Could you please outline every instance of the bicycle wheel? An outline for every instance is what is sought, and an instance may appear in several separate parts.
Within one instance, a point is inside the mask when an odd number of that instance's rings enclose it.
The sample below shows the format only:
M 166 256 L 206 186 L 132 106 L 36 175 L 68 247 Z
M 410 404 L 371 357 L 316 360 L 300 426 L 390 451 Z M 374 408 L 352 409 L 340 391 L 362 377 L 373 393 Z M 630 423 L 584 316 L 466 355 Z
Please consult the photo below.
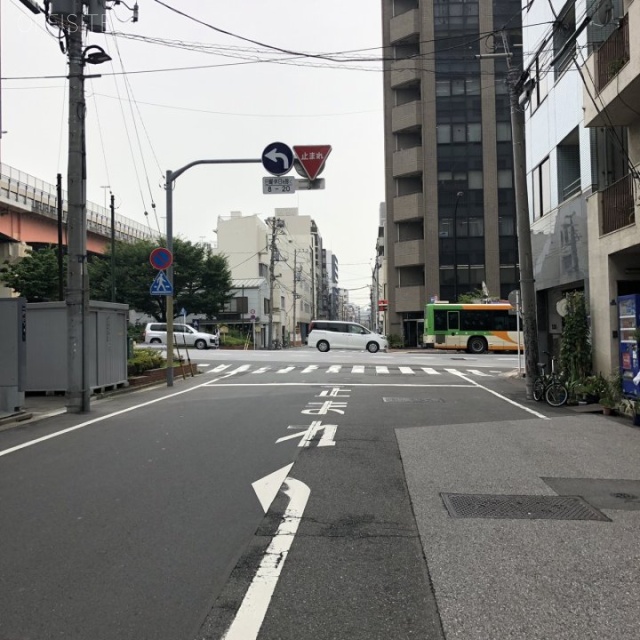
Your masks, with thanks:
M 550 406 L 559 407 L 565 404 L 568 398 L 568 390 L 561 382 L 552 382 L 547 388 L 545 392 L 545 400 Z
M 533 385 L 533 397 L 535 401 L 540 401 L 544 399 L 544 381 L 540 378 L 535 378 Z

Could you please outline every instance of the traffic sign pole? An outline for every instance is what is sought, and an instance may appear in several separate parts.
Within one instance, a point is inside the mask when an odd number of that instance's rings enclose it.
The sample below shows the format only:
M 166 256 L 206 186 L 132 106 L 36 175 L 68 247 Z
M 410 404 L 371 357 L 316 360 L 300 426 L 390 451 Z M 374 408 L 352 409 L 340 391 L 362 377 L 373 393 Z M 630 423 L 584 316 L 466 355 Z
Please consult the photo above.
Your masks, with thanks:
M 167 170 L 165 187 L 166 191 L 166 217 L 167 249 L 173 254 L 173 184 L 176 179 L 186 171 L 195 166 L 205 164 L 238 164 L 261 163 L 263 159 L 206 159 L 191 162 L 175 171 Z M 173 322 L 174 304 L 173 295 L 167 295 L 166 300 L 167 342 L 167 374 L 166 376 L 167 386 L 173 386 L 174 379 L 173 372 Z M 167 276 L 170 284 L 173 288 L 173 265 L 167 269 Z

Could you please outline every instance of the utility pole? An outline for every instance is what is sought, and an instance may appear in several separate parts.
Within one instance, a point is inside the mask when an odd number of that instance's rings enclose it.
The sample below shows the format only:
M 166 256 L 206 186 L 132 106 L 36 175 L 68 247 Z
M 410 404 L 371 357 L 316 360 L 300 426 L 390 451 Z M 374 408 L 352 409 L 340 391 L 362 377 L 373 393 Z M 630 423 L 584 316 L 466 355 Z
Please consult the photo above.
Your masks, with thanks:
M 294 248 L 294 257 L 293 280 L 293 342 L 296 347 L 297 330 L 296 321 L 297 291 L 297 282 L 298 278 L 297 267 L 297 249 Z
M 63 212 L 62 189 L 62 176 L 59 172 L 57 175 L 56 187 L 57 205 L 57 221 L 58 243 L 57 259 L 58 271 L 59 300 L 64 301 L 64 284 L 63 261 Z
M 111 193 L 110 198 L 111 228 L 111 301 L 116 303 L 116 273 L 115 240 L 115 197 L 113 193 Z
M 509 90 L 514 164 L 514 186 L 515 190 L 521 297 L 523 322 L 523 336 L 525 352 L 525 379 L 527 399 L 533 399 L 533 382 L 537 374 L 538 346 L 536 298 L 534 281 L 531 236 L 526 179 L 525 130 L 524 112 L 519 103 L 519 92 L 521 88 L 521 74 L 513 67 L 506 33 L 502 32 L 504 50 L 507 55 L 508 73 L 507 81 Z
M 66 296 L 68 331 L 67 337 L 68 377 L 66 400 L 67 411 L 75 413 L 90 411 L 90 391 L 87 377 L 86 318 L 88 307 L 88 286 L 86 244 L 86 175 L 84 73 L 83 48 L 83 0 L 74 0 L 75 24 L 69 24 L 66 30 L 67 36 L 69 74 L 69 120 L 68 143 L 68 213 L 67 232 L 68 244 L 67 289 Z
M 269 284 L 269 297 L 270 301 L 269 310 L 268 341 L 268 348 L 273 348 L 273 314 L 274 304 L 273 302 L 275 277 L 276 239 L 278 219 L 275 217 L 271 219 L 271 228 L 270 257 Z

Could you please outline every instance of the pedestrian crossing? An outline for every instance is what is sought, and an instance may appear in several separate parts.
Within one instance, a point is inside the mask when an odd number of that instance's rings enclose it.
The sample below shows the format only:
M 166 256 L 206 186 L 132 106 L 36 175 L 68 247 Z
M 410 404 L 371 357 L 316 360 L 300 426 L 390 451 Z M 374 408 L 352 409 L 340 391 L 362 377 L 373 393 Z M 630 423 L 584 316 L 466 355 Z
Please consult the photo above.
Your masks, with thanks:
M 253 375 L 258 375 L 268 373 L 278 375 L 294 373 L 304 375 L 315 373 L 334 374 L 371 375 L 381 376 L 392 375 L 415 376 L 439 376 L 444 374 L 461 375 L 473 377 L 494 377 L 494 373 L 487 373 L 477 369 L 466 369 L 444 368 L 440 370 L 431 367 L 363 365 L 332 365 L 328 366 L 308 365 L 290 365 L 260 366 L 249 364 L 238 365 L 234 363 L 220 364 L 205 371 L 210 374 L 232 374 L 247 373 Z

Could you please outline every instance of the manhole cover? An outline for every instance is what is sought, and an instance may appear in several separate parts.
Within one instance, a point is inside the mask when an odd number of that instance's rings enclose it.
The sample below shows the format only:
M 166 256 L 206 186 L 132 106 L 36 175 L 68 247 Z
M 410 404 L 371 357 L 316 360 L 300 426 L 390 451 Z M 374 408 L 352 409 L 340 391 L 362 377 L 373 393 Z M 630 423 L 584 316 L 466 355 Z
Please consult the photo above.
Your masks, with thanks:
M 611 521 L 606 516 L 578 496 L 505 495 L 469 494 L 462 494 L 440 493 L 443 501 L 451 517 L 458 518 L 532 519 L 575 520 Z
M 395 397 L 383 397 L 383 402 L 396 403 L 422 403 L 443 402 L 443 400 L 439 398 L 417 398 Z

